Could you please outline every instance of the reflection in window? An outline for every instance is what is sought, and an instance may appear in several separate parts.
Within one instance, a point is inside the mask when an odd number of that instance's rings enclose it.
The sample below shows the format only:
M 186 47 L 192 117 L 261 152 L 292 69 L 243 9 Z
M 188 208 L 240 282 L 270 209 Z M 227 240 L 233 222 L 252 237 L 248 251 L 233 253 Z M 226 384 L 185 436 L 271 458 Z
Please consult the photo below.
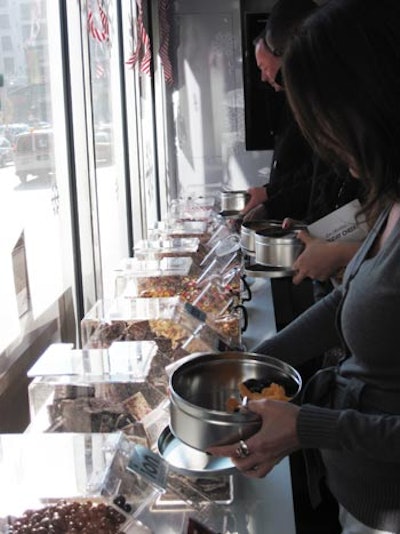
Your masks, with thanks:
M 89 45 L 91 80 L 91 91 L 93 118 L 93 140 L 96 172 L 97 203 L 99 222 L 99 234 L 103 280 L 103 293 L 108 297 L 114 297 L 114 283 L 111 274 L 122 258 L 129 255 L 127 248 L 126 194 L 125 190 L 122 147 L 122 120 L 121 113 L 120 60 L 118 48 L 116 17 L 113 9 L 114 1 L 104 6 L 102 14 L 94 2 L 92 6 L 92 25 L 89 34 Z
M 3 267 L 0 282 L 0 293 L 2 297 L 0 304 L 0 356 L 28 344 L 37 329 L 57 335 L 57 325 L 62 323 L 61 313 L 73 279 L 70 249 L 70 212 L 67 185 L 68 181 L 64 108 L 60 103 L 63 99 L 62 63 L 60 35 L 57 30 L 58 2 L 29 0 L 20 5 L 24 10 L 16 9 L 15 2 L 8 2 L 8 11 L 0 15 L 0 42 L 10 48 L 7 53 L 8 57 L 0 59 L 0 73 L 4 74 L 4 86 L 1 91 L 0 134 L 14 147 L 11 158 L 0 166 L 0 180 L 2 191 L 0 198 L 0 222 L 2 230 L 0 245 L 0 262 Z M 46 23 L 48 18 L 52 21 L 50 35 Z M 2 141 L 0 156 L 7 147 Z
M 12 49 L 12 44 L 11 37 L 7 35 L 6 36 L 2 36 L 1 41 L 2 50 L 5 51 L 13 50 Z
M 14 58 L 4 58 L 4 74 L 6 74 L 10 75 L 14 74 L 15 68 Z
M 8 15 L 0 14 L 0 29 L 6 29 L 10 28 L 10 24 L 9 17 Z

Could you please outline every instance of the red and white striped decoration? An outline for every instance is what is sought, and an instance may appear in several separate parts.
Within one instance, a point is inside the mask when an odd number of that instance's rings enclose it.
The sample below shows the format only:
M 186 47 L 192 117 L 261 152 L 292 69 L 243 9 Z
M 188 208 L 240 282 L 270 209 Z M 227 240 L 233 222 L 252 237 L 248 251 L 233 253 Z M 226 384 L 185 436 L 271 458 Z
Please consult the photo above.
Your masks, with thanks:
M 126 63 L 133 68 L 137 65 L 139 66 L 139 71 L 149 75 L 151 72 L 152 52 L 151 47 L 151 41 L 144 23 L 144 11 L 147 7 L 147 0 L 136 0 L 137 7 L 136 30 L 136 46 L 131 56 Z
M 89 35 L 94 39 L 99 42 L 109 42 L 110 38 L 110 30 L 109 17 L 107 12 L 107 8 L 104 1 L 97 0 L 97 13 L 95 13 L 93 9 L 89 8 L 88 11 L 88 17 L 87 19 Z
M 159 0 L 159 9 L 160 31 L 160 43 L 159 54 L 164 73 L 164 78 L 167 85 L 172 85 L 174 82 L 173 75 L 173 71 L 170 59 L 170 20 L 169 16 L 170 0 Z

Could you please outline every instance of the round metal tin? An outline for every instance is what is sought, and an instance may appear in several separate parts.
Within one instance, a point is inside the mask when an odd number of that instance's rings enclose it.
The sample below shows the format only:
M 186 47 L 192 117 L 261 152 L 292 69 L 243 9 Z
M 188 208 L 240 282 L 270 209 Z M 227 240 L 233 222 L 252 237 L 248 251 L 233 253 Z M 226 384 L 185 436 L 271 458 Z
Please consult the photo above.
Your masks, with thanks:
M 277 278 L 292 277 L 295 271 L 292 269 L 288 269 L 280 267 L 269 267 L 255 263 L 250 266 L 245 267 L 244 272 L 246 275 L 257 278 Z
M 255 220 L 251 221 L 243 222 L 241 226 L 240 233 L 240 243 L 243 250 L 248 254 L 255 257 L 255 236 L 256 232 L 265 229 L 275 228 L 276 229 L 282 229 L 282 221 L 276 220 Z

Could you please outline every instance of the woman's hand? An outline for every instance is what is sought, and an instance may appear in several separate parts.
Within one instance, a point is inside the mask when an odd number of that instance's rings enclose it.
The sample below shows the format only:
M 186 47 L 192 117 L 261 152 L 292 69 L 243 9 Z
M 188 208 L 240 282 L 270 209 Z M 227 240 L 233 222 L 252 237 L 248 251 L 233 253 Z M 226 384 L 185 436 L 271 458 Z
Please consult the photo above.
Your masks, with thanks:
M 304 222 L 287 217 L 285 217 L 282 222 L 282 229 L 287 230 L 289 230 L 299 225 L 301 225 L 305 226 Z
M 246 215 L 250 211 L 257 206 L 267 201 L 268 197 L 266 187 L 262 186 L 258 187 L 253 187 L 248 189 L 247 192 L 250 196 L 250 198 L 241 213 L 242 216 Z
M 249 402 L 247 406 L 249 410 L 260 415 L 262 422 L 260 430 L 255 434 L 246 440 L 248 455 L 244 457 L 239 457 L 240 447 L 240 442 L 225 446 L 211 447 L 206 451 L 212 455 L 230 457 L 235 466 L 248 477 L 257 478 L 263 477 L 270 472 L 277 463 L 284 457 L 299 448 L 299 444 L 296 430 L 299 407 L 289 402 L 264 399 Z
M 298 284 L 307 277 L 313 279 L 323 281 L 328 279 L 334 275 L 339 269 L 346 266 L 360 246 L 360 242 L 329 242 L 319 238 L 313 237 L 305 230 L 301 230 L 297 232 L 297 238 L 303 242 L 305 246 L 304 250 L 298 257 L 293 266 L 296 273 L 292 279 L 294 284 Z

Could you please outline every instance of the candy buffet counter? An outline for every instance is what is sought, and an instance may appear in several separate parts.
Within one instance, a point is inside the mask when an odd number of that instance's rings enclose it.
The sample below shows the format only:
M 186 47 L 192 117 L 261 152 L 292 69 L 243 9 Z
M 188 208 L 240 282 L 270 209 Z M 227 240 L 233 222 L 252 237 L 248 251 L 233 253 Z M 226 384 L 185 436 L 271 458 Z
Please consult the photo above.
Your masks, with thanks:
M 133 512 L 123 516 L 133 522 L 132 531 L 127 521 L 124 532 L 147 532 L 155 534 L 186 534 L 194 532 L 233 534 L 296 533 L 290 467 L 288 459 L 281 461 L 266 478 L 257 480 L 249 479 L 233 469 L 229 473 L 213 474 L 198 472 L 194 475 L 177 472 L 162 459 L 157 460 L 154 447 L 148 450 L 138 424 L 131 424 L 134 433 L 121 432 L 122 439 L 117 443 L 116 433 L 111 431 L 107 434 L 80 434 L 69 431 L 43 432 L 49 423 L 40 424 L 40 412 L 49 415 L 49 406 L 46 402 L 36 414 L 28 431 L 17 437 L 18 443 L 13 443 L 0 435 L 0 475 L 4 470 L 2 480 L 19 480 L 19 487 L 15 488 L 15 495 L 20 495 L 23 487 L 26 505 L 51 502 L 64 498 L 111 504 L 115 507 L 115 497 L 126 499 Z M 124 353 L 96 352 L 72 352 L 70 347 L 53 347 L 59 357 L 61 348 L 66 351 L 63 358 L 56 357 L 59 377 L 53 385 L 54 378 L 39 379 L 39 386 L 33 391 L 42 391 L 45 398 L 51 391 L 53 413 L 61 391 L 65 394 L 74 390 L 87 394 L 89 390 L 102 387 L 103 398 L 122 389 L 120 396 L 128 388 L 131 399 L 139 394 L 131 389 L 138 386 L 147 396 L 148 403 L 153 398 L 145 388 L 154 388 L 149 381 L 142 381 L 150 365 L 158 355 L 154 353 L 154 341 L 132 344 L 128 358 Z M 250 279 L 252 298 L 245 303 L 248 314 L 248 326 L 243 336 L 246 351 L 251 351 L 261 338 L 272 336 L 276 330 L 270 283 L 268 279 Z M 40 375 L 40 366 L 51 367 L 55 359 L 51 351 L 40 359 L 34 370 Z M 70 374 L 80 377 L 78 382 L 68 383 L 64 377 Z M 99 376 L 113 379 L 106 385 L 96 383 Z M 205 530 L 193 529 L 194 520 L 204 526 Z M 54 467 L 50 463 L 51 456 L 46 447 L 54 451 Z M 39 397 L 31 398 L 33 409 L 35 400 L 41 406 Z M 131 379 L 121 378 L 122 368 Z M 64 400 L 65 408 L 71 409 L 72 403 Z M 140 349 L 140 359 L 133 351 L 134 346 L 136 351 Z M 24 465 L 29 466 L 25 477 Z M 154 407 L 160 399 L 154 398 Z M 11 470 L 14 465 L 18 476 Z M 154 433 L 159 433 L 154 424 Z M 1 511 L 7 513 L 8 506 Z

